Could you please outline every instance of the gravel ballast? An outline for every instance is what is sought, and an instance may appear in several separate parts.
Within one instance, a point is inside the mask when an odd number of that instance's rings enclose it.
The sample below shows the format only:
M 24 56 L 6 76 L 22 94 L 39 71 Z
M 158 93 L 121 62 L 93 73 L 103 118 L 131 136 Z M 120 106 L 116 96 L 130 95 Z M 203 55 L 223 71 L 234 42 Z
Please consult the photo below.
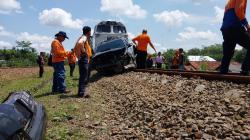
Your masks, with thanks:
M 109 139 L 169 139 L 173 140 L 178 139 L 218 139 L 239 140 L 250 139 L 250 85 L 237 84 L 219 81 L 208 81 L 200 79 L 189 79 L 178 76 L 171 76 L 143 73 L 131 72 L 110 77 L 104 77 L 90 84 L 89 91 L 93 90 L 99 92 L 105 100 L 108 107 L 105 118 L 100 124 L 105 124 L 108 128 Z

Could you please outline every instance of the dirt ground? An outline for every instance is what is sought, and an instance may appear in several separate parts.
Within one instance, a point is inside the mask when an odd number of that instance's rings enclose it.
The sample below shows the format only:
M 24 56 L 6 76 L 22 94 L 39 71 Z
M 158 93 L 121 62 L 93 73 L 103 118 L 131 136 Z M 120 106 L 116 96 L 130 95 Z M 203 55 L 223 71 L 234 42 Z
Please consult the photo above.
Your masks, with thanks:
M 38 76 L 39 68 L 37 67 L 31 67 L 29 68 L 0 68 L 0 82 L 3 81 L 9 81 L 17 79 L 20 79 L 22 77 L 28 77 L 32 75 L 35 75 L 37 73 Z M 52 68 L 48 67 L 45 67 L 45 71 L 47 71 Z

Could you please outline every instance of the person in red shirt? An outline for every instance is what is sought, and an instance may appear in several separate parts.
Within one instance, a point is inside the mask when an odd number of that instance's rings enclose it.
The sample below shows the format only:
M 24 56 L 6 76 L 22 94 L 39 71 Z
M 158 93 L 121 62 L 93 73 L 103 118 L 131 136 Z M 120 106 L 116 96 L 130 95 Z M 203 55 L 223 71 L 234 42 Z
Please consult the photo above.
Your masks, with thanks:
M 70 67 L 70 76 L 73 77 L 73 73 L 75 68 L 76 60 L 76 55 L 73 49 L 71 49 L 71 53 L 70 51 L 68 58 L 68 62 Z
M 52 63 L 52 65 L 54 69 L 53 78 L 53 82 L 52 91 L 53 93 L 55 92 L 64 93 L 68 93 L 71 91 L 67 90 L 66 91 L 65 74 L 64 61 L 66 60 L 68 56 L 68 52 L 66 52 L 62 43 L 65 39 L 66 38 L 68 39 L 67 35 L 65 32 L 61 31 L 55 35 L 55 39 L 53 41 L 51 45 Z
M 172 61 L 171 69 L 178 69 L 179 67 L 179 50 L 176 50 L 173 58 Z
M 147 50 L 148 43 L 152 48 L 153 48 L 156 53 L 156 50 L 153 44 L 152 43 L 150 38 L 147 34 L 147 30 L 144 29 L 142 32 L 142 34 L 136 37 L 132 40 L 135 45 L 136 43 L 136 54 L 137 54 L 136 58 L 137 68 L 140 69 L 145 69 L 146 67 Z

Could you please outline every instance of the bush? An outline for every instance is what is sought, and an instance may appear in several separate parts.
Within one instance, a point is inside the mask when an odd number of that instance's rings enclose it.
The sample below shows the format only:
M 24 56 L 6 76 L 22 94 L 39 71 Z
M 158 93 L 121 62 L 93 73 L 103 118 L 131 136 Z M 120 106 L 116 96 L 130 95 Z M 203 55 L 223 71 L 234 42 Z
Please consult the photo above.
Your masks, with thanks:
M 36 62 L 34 62 L 28 59 L 21 60 L 15 59 L 11 59 L 13 60 L 7 61 L 7 64 L 6 62 L 7 67 L 23 67 L 32 66 L 36 66 L 37 65 Z

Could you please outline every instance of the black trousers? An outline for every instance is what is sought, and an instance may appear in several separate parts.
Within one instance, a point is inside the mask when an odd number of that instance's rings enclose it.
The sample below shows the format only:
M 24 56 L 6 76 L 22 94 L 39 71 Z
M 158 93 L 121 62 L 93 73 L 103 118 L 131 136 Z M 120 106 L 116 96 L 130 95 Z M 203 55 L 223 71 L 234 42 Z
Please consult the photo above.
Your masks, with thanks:
M 249 71 L 250 69 L 250 50 L 249 52 L 250 46 L 250 36 L 248 32 L 246 31 L 244 27 L 230 27 L 232 28 L 224 29 L 222 30 L 223 38 L 224 39 L 223 46 L 223 57 L 221 63 L 221 67 L 220 72 L 223 73 L 227 73 L 229 70 L 230 61 L 234 54 L 234 49 L 235 51 L 236 44 L 238 44 L 246 49 L 247 49 L 247 53 L 241 67 L 242 71 Z
M 39 77 L 42 77 L 44 72 L 44 65 L 39 65 Z
M 86 92 L 86 90 L 85 92 L 89 79 L 89 68 L 88 57 L 86 56 L 84 56 L 80 58 L 78 62 L 79 68 L 79 72 L 80 76 L 79 81 L 78 92 L 78 96 L 84 96 Z
M 147 52 L 143 51 L 139 51 L 137 50 L 136 62 L 137 64 L 137 69 L 145 69 L 146 68 L 146 64 Z
M 69 64 L 70 68 L 70 76 L 73 76 L 73 74 L 75 67 L 75 63 L 71 63 L 73 64 Z
M 161 69 L 162 67 L 162 63 L 156 63 L 158 69 Z

